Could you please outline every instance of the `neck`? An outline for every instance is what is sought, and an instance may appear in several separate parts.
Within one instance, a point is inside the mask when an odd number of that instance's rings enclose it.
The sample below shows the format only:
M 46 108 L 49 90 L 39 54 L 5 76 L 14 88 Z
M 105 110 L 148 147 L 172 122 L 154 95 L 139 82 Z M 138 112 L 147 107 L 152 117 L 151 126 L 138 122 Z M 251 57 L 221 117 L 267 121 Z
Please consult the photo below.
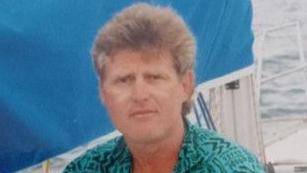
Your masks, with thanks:
M 147 142 L 143 144 L 141 143 L 133 143 L 132 141 L 126 140 L 128 146 L 132 154 L 133 164 L 133 173 L 144 172 L 148 173 L 152 172 L 167 173 L 172 172 L 173 168 L 175 167 L 183 140 L 184 136 L 184 127 L 183 122 L 180 126 L 179 130 L 175 130 L 176 133 L 173 133 L 167 137 L 161 140 L 153 141 L 150 143 Z

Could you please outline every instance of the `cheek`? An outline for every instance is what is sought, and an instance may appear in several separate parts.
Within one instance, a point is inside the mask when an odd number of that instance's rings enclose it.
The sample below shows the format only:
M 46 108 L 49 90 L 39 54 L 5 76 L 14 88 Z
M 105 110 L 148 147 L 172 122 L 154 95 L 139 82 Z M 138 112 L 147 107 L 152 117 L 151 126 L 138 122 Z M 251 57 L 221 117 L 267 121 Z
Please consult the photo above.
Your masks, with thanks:
M 128 106 L 127 100 L 127 96 L 126 94 L 122 92 L 118 92 L 111 89 L 111 90 L 106 91 L 106 89 L 103 93 L 102 98 L 105 105 L 108 111 L 110 116 L 114 118 L 119 117 L 124 117 L 122 116 L 124 113 Z
M 159 99 L 158 101 L 161 107 L 169 112 L 169 111 L 176 112 L 181 112 L 181 106 L 185 99 L 183 90 L 179 87 L 176 85 L 174 86 L 170 86 L 169 88 L 165 88 L 162 90 L 156 90 L 156 94 L 155 94 Z

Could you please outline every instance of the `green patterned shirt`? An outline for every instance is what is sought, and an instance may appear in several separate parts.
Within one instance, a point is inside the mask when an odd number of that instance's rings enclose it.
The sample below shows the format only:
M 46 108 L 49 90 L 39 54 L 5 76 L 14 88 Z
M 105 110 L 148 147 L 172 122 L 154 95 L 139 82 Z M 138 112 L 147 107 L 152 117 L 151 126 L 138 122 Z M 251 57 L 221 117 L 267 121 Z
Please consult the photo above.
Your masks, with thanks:
M 185 129 L 185 135 L 184 139 L 175 168 L 173 170 L 174 173 L 265 173 L 265 172 L 262 166 L 258 161 L 255 156 L 240 146 L 225 139 L 214 132 L 199 128 L 187 123 Z M 64 173 L 130 173 L 132 164 L 131 155 L 123 137 L 118 137 L 108 142 L 88 151 L 83 155 L 73 161 L 65 168 Z

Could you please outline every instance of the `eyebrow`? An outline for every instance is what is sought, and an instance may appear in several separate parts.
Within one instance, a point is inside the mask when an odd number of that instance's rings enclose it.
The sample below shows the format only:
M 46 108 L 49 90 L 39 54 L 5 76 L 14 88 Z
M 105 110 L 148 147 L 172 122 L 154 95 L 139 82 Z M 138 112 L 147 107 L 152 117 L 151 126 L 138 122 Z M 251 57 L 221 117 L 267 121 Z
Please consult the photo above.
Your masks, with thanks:
M 132 77 L 136 75 L 134 73 L 130 73 L 124 74 L 120 73 L 120 74 L 114 76 L 114 80 L 116 80 L 127 77 Z

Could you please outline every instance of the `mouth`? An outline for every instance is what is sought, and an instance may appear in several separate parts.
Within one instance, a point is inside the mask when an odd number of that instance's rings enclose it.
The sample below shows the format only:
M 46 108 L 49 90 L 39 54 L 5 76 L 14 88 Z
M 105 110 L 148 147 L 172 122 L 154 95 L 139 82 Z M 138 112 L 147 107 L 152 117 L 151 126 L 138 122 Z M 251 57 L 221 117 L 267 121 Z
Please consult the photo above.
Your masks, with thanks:
M 155 114 L 156 112 L 157 114 L 157 111 L 151 110 L 136 110 L 138 111 L 133 111 L 130 115 L 131 117 L 140 118 L 144 118 L 149 117 Z

